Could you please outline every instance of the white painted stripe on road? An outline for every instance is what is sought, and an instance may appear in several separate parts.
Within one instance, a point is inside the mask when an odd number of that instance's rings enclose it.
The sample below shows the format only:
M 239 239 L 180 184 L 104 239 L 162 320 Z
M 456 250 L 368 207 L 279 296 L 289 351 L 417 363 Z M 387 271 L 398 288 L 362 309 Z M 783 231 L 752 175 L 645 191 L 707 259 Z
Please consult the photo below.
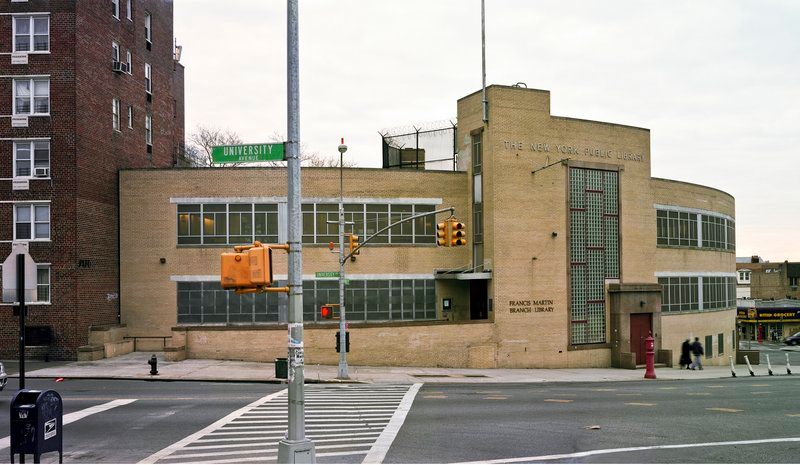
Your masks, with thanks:
M 403 424 L 405 419 L 422 384 L 423 383 L 414 383 L 406 393 L 390 421 L 374 444 L 370 449 L 362 463 L 381 463 L 385 457 L 395 438 Z
M 287 392 L 287 388 L 283 390 L 273 393 L 255 401 L 240 409 L 235 411 L 223 418 L 201 430 L 161 450 L 142 460 L 137 463 L 154 463 L 160 459 L 166 457 L 186 445 L 200 438 L 206 434 L 221 427 L 235 418 L 251 409 L 257 405 L 266 402 Z
M 136 401 L 138 399 L 117 399 L 112 401 L 68 414 L 62 417 L 62 425 L 66 425 L 84 418 L 91 415 L 103 412 L 116 407 L 127 405 Z M 0 439 L 0 450 L 10 447 L 10 436 L 6 437 Z
M 260 456 L 257 457 L 225 459 L 208 461 L 193 461 L 187 463 L 198 464 L 223 464 L 232 463 L 257 462 L 263 463 L 269 460 L 277 460 L 277 456 Z M 363 450 L 349 451 L 333 452 L 315 453 L 315 457 L 351 456 L 352 455 L 364 455 L 369 451 L 365 449 Z
M 308 434 L 307 437 L 315 441 L 328 441 L 345 440 L 349 438 L 354 438 L 358 436 L 374 436 L 376 439 L 380 433 L 376 431 L 374 432 L 351 433 L 337 434 L 326 434 L 314 435 Z M 285 434 L 277 434 L 279 435 L 265 436 L 244 437 L 224 438 L 200 439 L 194 442 L 199 443 L 235 442 L 241 442 L 263 440 L 270 440 L 275 439 L 279 440 L 285 437 Z
M 755 440 L 748 440 L 686 444 L 659 445 L 597 450 L 572 453 L 502 459 L 490 460 L 485 460 L 474 462 L 458 462 L 462 464 L 471 464 L 490 463 L 494 464 L 545 461 L 564 459 L 588 457 L 597 455 L 654 450 L 693 448 L 763 444 L 793 442 L 800 442 L 800 437 L 794 437 L 792 438 L 775 438 Z

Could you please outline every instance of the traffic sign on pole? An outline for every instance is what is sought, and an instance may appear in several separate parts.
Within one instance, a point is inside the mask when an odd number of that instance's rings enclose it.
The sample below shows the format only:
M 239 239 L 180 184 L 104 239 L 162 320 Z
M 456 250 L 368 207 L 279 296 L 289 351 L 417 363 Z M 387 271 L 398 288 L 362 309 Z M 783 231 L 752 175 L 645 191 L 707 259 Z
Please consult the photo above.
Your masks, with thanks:
M 270 161 L 281 161 L 285 160 L 285 154 L 284 143 L 264 143 L 220 146 L 212 147 L 212 161 L 215 163 L 240 163 Z
M 17 291 L 18 280 L 17 277 L 17 255 L 24 255 L 25 291 L 25 302 L 33 302 L 37 300 L 36 289 L 37 291 L 37 268 L 36 264 L 28 252 L 27 244 L 21 243 L 12 244 L 12 251 L 2 264 L 2 303 L 15 303 L 19 302 Z

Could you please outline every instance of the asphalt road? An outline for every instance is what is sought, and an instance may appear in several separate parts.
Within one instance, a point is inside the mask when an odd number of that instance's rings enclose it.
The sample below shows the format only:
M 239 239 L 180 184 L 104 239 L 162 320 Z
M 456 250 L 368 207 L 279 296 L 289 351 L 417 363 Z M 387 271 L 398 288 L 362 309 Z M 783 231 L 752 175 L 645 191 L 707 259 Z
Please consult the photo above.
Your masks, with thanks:
M 690 381 L 645 381 L 606 383 L 500 384 L 423 384 L 383 461 L 387 463 L 446 463 L 470 461 L 616 463 L 797 463 L 800 457 L 800 402 L 797 394 L 800 383 L 798 376 L 762 376 Z M 65 414 L 128 399 L 136 400 L 93 414 L 65 426 L 65 463 L 137 463 L 194 434 L 193 440 L 153 461 L 160 463 L 237 461 L 268 462 L 257 458 L 270 454 L 285 428 L 280 421 L 286 409 L 279 396 L 213 429 L 206 428 L 236 411 L 285 388 L 276 384 L 119 381 L 28 380 L 29 389 L 56 389 L 64 399 Z M 335 435 L 318 443 L 318 462 L 361 463 L 367 450 L 374 449 L 393 412 L 397 412 L 404 393 L 414 391 L 409 386 L 392 388 L 376 385 L 320 386 L 306 388 L 315 393 L 321 430 L 315 434 Z M 0 464 L 9 460 L 9 449 L 3 449 L 2 440 L 9 435 L 8 408 L 17 383 L 14 378 L 0 397 Z M 266 436 L 263 443 L 247 446 L 248 434 Z M 55 463 L 57 454 L 44 455 L 42 463 Z M 347 399 L 363 403 L 359 412 Z M 366 423 L 341 425 L 342 421 Z M 207 429 L 206 437 L 195 434 Z
M 492 461 L 525 458 L 520 463 L 564 462 L 611 463 L 797 463 L 800 457 L 800 403 L 797 392 L 800 387 L 800 376 L 766 377 L 689 381 L 650 381 L 615 383 L 598 383 L 489 385 L 427 385 L 423 386 L 384 463 Z M 701 443 L 765 440 L 792 437 L 798 442 L 751 444 L 690 446 Z M 641 450 L 598 454 L 593 451 L 634 447 L 645 447 Z M 572 454 L 559 459 L 542 456 Z M 660 446 L 676 446 L 669 449 L 656 449 Z M 583 451 L 587 456 L 573 455 Z

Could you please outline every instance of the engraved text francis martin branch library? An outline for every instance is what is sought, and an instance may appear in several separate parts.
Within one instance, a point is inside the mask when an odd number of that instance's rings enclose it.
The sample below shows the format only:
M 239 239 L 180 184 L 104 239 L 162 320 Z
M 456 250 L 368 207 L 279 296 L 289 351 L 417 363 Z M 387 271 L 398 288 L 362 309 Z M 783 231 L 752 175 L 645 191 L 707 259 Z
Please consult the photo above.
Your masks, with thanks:
M 734 197 L 714 188 L 652 176 L 649 129 L 551 115 L 549 91 L 494 85 L 487 88 L 488 121 L 483 121 L 481 91 L 466 96 L 457 101 L 457 122 L 442 133 L 415 128 L 406 134 L 383 135 L 383 168 L 344 168 L 343 175 L 346 230 L 364 238 L 403 218 L 452 206 L 467 232 L 467 246 L 437 247 L 436 224 L 450 214 L 424 217 L 398 225 L 365 246 L 356 261 L 348 262 L 345 298 L 351 343 L 348 360 L 351 365 L 485 368 L 633 367 L 644 364 L 646 336 L 654 334 L 657 364 L 676 365 L 683 340 L 698 337 L 705 347 L 706 365 L 726 365 L 735 345 L 736 309 Z M 287 232 L 287 181 L 284 167 L 122 169 L 119 179 L 121 292 L 121 319 L 128 335 L 162 340 L 168 359 L 199 358 L 269 361 L 287 354 L 287 299 L 280 293 L 238 295 L 220 288 L 220 253 L 251 242 L 285 243 Z M 339 303 L 338 282 L 332 271 L 338 270 L 338 257 L 327 245 L 338 240 L 339 168 L 302 168 L 303 303 L 306 363 L 336 365 L 335 320 L 321 320 L 320 306 Z M 286 285 L 286 253 L 273 254 L 275 285 Z M 450 162 L 440 162 L 443 150 Z

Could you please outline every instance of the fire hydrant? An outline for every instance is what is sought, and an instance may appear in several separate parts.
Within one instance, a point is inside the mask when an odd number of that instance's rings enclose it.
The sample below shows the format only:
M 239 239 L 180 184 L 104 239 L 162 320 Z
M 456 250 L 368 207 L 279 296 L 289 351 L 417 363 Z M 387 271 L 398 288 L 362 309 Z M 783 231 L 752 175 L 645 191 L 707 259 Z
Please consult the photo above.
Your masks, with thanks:
M 150 375 L 158 375 L 157 365 L 158 363 L 156 356 L 157 355 L 152 355 L 148 362 L 151 368 L 150 373 Z
M 651 332 L 645 340 L 646 348 L 646 371 L 644 377 L 646 379 L 656 379 L 656 376 L 654 368 L 654 339 Z

